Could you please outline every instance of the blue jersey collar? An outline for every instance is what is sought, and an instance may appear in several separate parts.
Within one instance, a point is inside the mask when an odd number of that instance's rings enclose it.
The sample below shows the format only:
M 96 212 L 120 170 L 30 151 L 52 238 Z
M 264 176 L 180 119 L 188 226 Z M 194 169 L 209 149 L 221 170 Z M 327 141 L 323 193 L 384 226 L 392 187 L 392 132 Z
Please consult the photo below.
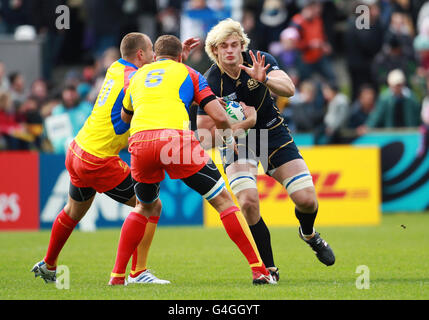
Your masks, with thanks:
M 137 69 L 139 68 L 133 64 L 132 63 L 127 61 L 122 58 L 121 58 L 117 61 L 120 63 L 125 66 L 127 66 Z

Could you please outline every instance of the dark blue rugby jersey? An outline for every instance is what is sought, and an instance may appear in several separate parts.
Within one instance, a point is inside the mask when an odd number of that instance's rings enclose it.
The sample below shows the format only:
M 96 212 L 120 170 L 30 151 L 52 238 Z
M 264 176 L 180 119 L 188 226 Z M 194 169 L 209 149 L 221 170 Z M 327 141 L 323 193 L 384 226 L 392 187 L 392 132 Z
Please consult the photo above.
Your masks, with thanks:
M 243 101 L 246 105 L 255 107 L 257 111 L 257 122 L 254 128 L 259 129 L 269 129 L 277 126 L 284 121 L 273 99 L 267 86 L 251 78 L 245 71 L 241 70 L 239 77 L 236 79 L 231 78 L 228 74 L 222 71 L 217 64 L 213 64 L 209 70 L 204 75 L 209 85 L 216 96 L 221 97 L 225 100 L 231 100 L 239 102 Z M 267 71 L 267 75 L 271 70 L 279 70 L 278 63 L 271 54 L 260 51 L 261 55 L 265 56 L 265 63 L 271 65 Z M 252 67 L 252 60 L 247 50 L 243 53 L 243 66 Z M 198 114 L 202 115 L 206 114 L 203 109 L 198 109 Z M 256 57 L 258 51 L 252 50 Z

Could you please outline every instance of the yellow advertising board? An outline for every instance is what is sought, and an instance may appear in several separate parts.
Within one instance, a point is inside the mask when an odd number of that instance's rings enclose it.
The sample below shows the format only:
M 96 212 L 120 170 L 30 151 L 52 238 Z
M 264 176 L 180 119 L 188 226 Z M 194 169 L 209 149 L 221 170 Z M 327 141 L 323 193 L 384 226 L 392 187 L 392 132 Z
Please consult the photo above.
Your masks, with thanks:
M 319 210 L 316 221 L 316 226 L 377 225 L 381 220 L 381 185 L 380 158 L 379 149 L 375 147 L 337 146 L 323 146 L 319 147 L 300 148 L 300 151 L 308 166 L 312 175 L 319 202 Z M 283 186 L 272 178 L 264 174 L 261 166 L 257 179 L 257 185 L 259 193 L 261 214 L 268 226 L 299 226 L 294 213 L 294 205 Z M 208 202 L 204 200 L 204 226 L 222 226 L 218 213 L 210 206 Z M 220 161 L 220 157 L 218 151 L 212 151 L 211 155 L 215 161 L 226 182 L 229 192 L 230 189 Z

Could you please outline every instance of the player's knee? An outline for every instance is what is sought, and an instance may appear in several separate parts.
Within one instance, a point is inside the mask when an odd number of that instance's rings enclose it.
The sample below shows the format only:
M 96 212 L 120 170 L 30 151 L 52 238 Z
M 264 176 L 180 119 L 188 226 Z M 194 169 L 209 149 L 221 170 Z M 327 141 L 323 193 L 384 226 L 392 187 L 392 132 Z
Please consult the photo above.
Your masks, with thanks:
M 241 195 L 239 200 L 241 209 L 243 213 L 247 216 L 254 216 L 255 214 L 259 214 L 259 200 L 257 196 L 256 197 L 252 194 L 246 193 L 248 194 Z
M 308 189 L 303 189 L 294 193 L 293 196 L 291 196 L 294 202 L 297 207 L 301 212 L 305 212 L 312 213 L 316 211 L 318 207 L 318 203 L 314 188 L 306 188 Z
M 160 216 L 162 209 L 162 203 L 161 201 L 158 197 L 156 200 L 151 203 L 143 203 L 139 201 L 137 201 L 136 208 L 138 213 L 144 214 L 142 213 L 148 214 L 151 216 Z
M 149 211 L 151 216 L 160 216 L 162 209 L 162 203 L 160 199 L 158 197 L 158 199 L 153 202 L 154 203 L 149 204 L 145 204 L 146 208 L 146 210 L 148 213 Z

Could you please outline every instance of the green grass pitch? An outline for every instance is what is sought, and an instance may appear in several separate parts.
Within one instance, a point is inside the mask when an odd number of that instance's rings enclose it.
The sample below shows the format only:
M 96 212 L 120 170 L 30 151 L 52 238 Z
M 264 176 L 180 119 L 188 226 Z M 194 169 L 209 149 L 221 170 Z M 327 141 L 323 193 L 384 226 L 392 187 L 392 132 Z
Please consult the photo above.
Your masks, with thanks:
M 74 232 L 60 255 L 59 264 L 66 265 L 70 271 L 70 289 L 58 290 L 54 284 L 49 285 L 39 278 L 35 279 L 30 271 L 31 267 L 44 256 L 49 238 L 49 232 L 0 232 L 0 299 L 86 299 L 203 300 L 254 300 L 319 299 L 429 299 L 429 214 L 398 214 L 384 215 L 382 224 L 377 227 L 321 227 L 317 229 L 334 249 L 337 259 L 334 266 L 328 268 L 319 262 L 309 247 L 299 239 L 296 228 L 270 228 L 276 263 L 280 270 L 281 279 L 277 286 L 252 286 L 251 281 L 251 272 L 244 258 L 222 229 L 210 229 L 199 227 L 158 227 L 149 256 L 149 267 L 158 277 L 171 280 L 171 285 L 132 285 L 125 287 L 108 287 L 107 283 L 114 262 L 119 234 L 119 229 L 100 230 L 93 233 Z M 356 267 L 365 264 L 369 269 L 370 289 L 356 289 Z

